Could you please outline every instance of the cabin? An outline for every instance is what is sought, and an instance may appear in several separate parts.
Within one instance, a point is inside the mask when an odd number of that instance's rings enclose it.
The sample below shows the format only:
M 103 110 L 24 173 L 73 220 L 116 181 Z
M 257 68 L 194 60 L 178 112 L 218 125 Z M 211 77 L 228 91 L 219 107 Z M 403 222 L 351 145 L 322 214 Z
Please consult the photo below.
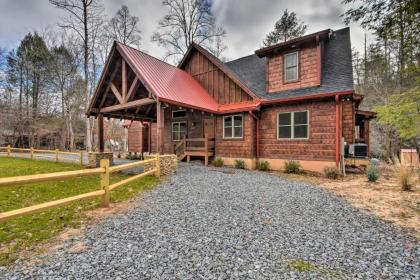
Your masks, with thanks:
M 162 154 L 175 153 L 180 160 L 201 157 L 206 164 L 214 157 L 222 157 L 225 164 L 233 164 L 236 159 L 244 160 L 248 169 L 255 168 L 257 160 L 267 161 L 272 169 L 282 169 L 286 160 L 298 160 L 304 169 L 319 172 L 327 166 L 344 166 L 344 157 L 369 157 L 369 121 L 376 116 L 371 112 L 359 110 L 363 97 L 355 92 L 353 83 L 350 32 L 349 28 L 337 30 L 328 29 L 257 50 L 253 54 L 224 63 L 200 46 L 192 43 L 179 65 L 174 66 L 138 50 L 118 42 L 114 42 L 96 90 L 88 108 L 87 115 L 97 117 L 98 127 L 103 129 L 103 118 L 117 118 L 145 124 L 141 133 L 129 134 L 129 142 L 138 141 L 142 151 Z M 103 131 L 99 129 L 99 151 L 104 152 Z

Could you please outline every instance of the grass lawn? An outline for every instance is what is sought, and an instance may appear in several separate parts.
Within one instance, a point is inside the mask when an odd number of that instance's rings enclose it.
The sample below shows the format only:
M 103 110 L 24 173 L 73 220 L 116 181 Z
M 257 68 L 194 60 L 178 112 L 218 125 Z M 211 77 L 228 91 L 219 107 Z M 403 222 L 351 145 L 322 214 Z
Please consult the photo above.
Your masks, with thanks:
M 28 249 L 55 236 L 64 229 L 68 228 L 79 227 L 82 221 L 88 219 L 84 212 L 100 207 L 101 197 L 83 201 L 75 202 L 69 205 L 14 219 L 4 222 L 0 222 L 0 266 L 10 265 L 17 258 L 20 250 Z M 0 212 L 8 211 L 41 203 L 68 197 L 93 191 L 100 188 L 99 174 L 88 177 L 69 179 L 61 181 L 37 183 L 17 186 L 0 187 Z M 0 157 L 0 177 L 6 177 L 76 170 L 81 169 L 80 165 L 47 161 L 4 157 Z M 111 192 L 111 202 L 119 202 L 130 198 L 142 191 L 153 188 L 159 182 L 155 176 L 148 176 L 130 183 Z M 111 183 L 117 182 L 130 176 L 118 173 L 111 175 Z

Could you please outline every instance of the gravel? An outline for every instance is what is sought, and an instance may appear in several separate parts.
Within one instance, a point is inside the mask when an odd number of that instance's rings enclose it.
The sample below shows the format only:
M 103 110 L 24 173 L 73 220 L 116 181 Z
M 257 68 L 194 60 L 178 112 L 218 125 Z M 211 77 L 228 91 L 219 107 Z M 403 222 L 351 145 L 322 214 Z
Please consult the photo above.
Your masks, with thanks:
M 69 241 L 62 248 L 42 257 L 42 263 L 32 267 L 17 264 L 12 270 L 3 272 L 3 278 L 12 279 L 231 279 L 420 279 L 420 244 L 417 239 L 409 237 L 393 226 L 354 208 L 344 201 L 315 186 L 286 180 L 267 173 L 227 169 L 206 168 L 201 166 L 181 164 L 178 173 L 165 180 L 162 185 L 137 201 L 135 207 L 124 214 L 108 218 L 102 223 L 88 229 L 85 236 Z M 86 250 L 76 253 L 69 251 L 74 242 L 84 242 Z

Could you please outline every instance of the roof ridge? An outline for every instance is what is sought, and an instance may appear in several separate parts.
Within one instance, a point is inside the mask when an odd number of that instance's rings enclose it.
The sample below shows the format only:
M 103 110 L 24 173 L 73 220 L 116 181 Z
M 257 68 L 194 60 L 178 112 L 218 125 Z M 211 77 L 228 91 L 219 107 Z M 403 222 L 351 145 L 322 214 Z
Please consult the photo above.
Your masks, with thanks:
M 179 68 L 165 61 L 160 59 L 145 52 L 128 45 L 118 41 L 115 41 L 116 43 L 134 50 L 145 55 L 158 61 L 166 64 L 174 68 L 180 69 Z
M 253 54 L 251 54 L 241 57 L 225 62 L 223 63 L 226 64 L 240 60 L 248 57 L 255 56 L 256 56 L 254 52 Z

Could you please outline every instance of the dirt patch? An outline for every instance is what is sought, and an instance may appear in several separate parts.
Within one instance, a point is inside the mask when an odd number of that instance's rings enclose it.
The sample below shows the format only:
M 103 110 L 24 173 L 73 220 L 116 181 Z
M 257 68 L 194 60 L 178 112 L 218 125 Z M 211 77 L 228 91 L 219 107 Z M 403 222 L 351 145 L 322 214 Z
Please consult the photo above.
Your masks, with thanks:
M 367 212 L 372 213 L 385 220 L 407 229 L 411 235 L 420 238 L 420 181 L 417 177 L 411 192 L 402 191 L 397 178 L 397 167 L 388 165 L 384 165 L 379 168 L 380 179 L 374 183 L 368 182 L 364 174 L 348 174 L 346 177 L 335 180 L 328 179 L 320 175 L 312 174 L 297 174 L 273 173 L 279 176 L 292 180 L 305 182 L 318 185 L 336 195 L 345 199 L 355 207 Z

